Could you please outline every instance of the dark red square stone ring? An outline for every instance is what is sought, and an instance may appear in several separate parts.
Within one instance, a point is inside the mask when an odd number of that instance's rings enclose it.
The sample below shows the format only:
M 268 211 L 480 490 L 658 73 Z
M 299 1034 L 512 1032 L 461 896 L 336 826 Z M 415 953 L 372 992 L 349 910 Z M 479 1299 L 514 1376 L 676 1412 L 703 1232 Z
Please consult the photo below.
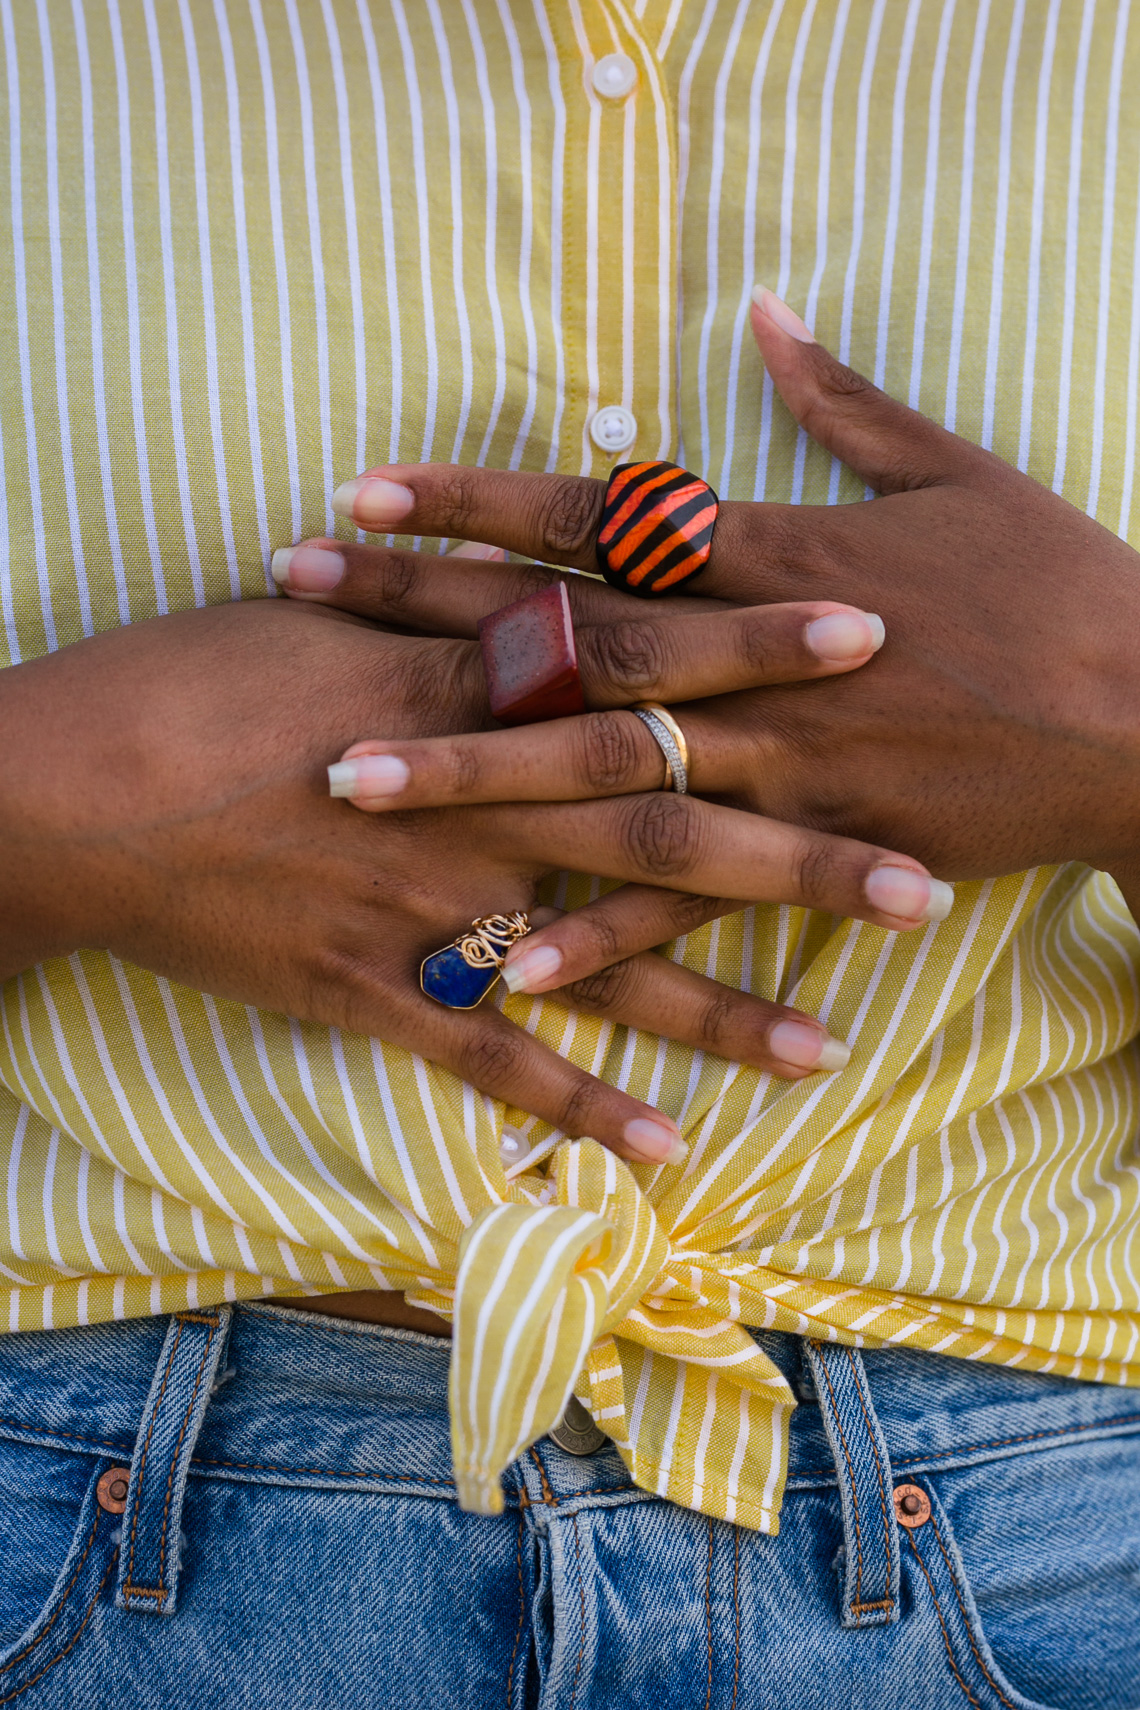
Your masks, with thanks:
M 704 568 L 709 556 L 719 505 L 716 493 L 700 478 L 674 464 L 658 461 L 619 465 L 614 469 L 606 490 L 597 544 L 597 555 L 606 581 L 612 586 L 641 597 L 656 598 L 676 591 Z

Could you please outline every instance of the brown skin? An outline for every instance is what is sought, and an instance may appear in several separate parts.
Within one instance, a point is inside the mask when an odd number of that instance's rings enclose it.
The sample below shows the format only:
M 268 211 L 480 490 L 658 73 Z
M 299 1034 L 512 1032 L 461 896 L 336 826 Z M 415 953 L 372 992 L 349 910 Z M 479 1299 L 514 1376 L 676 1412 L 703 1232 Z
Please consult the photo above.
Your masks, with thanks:
M 692 787 L 715 799 L 795 823 L 904 847 L 945 879 L 990 876 L 1042 863 L 1080 860 L 1114 875 L 1132 906 L 1140 904 L 1140 695 L 1134 636 L 1140 631 L 1140 555 L 1072 506 L 997 459 L 890 399 L 813 342 L 801 342 L 755 308 L 753 330 L 776 387 L 799 422 L 884 497 L 844 508 L 724 503 L 709 564 L 685 596 L 644 603 L 578 576 L 565 578 L 579 626 L 606 624 L 615 677 L 625 660 L 626 701 L 655 697 L 663 634 L 725 604 L 835 599 L 883 616 L 887 643 L 866 667 L 833 683 L 805 682 L 719 694 L 714 680 L 674 707 L 690 743 Z M 426 466 L 381 471 L 414 491 L 416 505 L 398 526 L 427 535 L 462 534 L 583 570 L 598 570 L 594 547 L 604 487 L 588 480 Z M 546 799 L 591 793 L 582 758 L 590 746 L 588 719 L 433 744 L 368 743 L 370 750 L 402 753 L 414 769 L 406 795 L 361 805 L 387 812 L 407 802 L 472 801 L 528 793 L 540 777 Z M 330 600 L 357 611 L 439 624 L 443 602 L 437 566 L 342 544 L 349 572 Z M 535 941 L 563 951 L 562 980 L 610 953 L 623 956 L 669 935 L 673 899 L 640 891 L 615 899 L 603 933 L 583 910 L 547 928 Z M 456 592 L 452 633 L 470 633 L 479 616 L 553 574 L 540 569 L 482 564 L 466 573 Z M 620 788 L 644 788 L 658 762 L 651 754 L 623 774 Z
M 540 879 L 564 866 L 654 886 L 687 884 L 705 906 L 705 894 L 805 901 L 888 924 L 862 897 L 863 878 L 884 859 L 922 871 L 905 857 L 758 821 L 754 816 L 653 794 L 576 805 L 479 806 L 368 818 L 329 796 L 325 766 L 382 712 L 386 729 L 406 737 L 480 727 L 489 719 L 478 647 L 469 642 L 397 636 L 335 613 L 273 601 L 186 613 L 103 635 L 0 674 L 0 978 L 81 947 L 101 948 L 200 990 L 405 1045 L 447 1066 L 475 1085 L 576 1135 L 590 1134 L 628 1158 L 659 1160 L 677 1136 L 672 1120 L 577 1069 L 486 1003 L 469 1012 L 448 1011 L 417 988 L 418 963 L 482 914 L 532 908 Z M 563 993 L 566 1003 L 801 1079 L 806 1071 L 779 1066 L 766 1045 L 772 1025 L 793 1013 L 646 954 Z M 627 1124 L 656 1120 L 660 1140 Z

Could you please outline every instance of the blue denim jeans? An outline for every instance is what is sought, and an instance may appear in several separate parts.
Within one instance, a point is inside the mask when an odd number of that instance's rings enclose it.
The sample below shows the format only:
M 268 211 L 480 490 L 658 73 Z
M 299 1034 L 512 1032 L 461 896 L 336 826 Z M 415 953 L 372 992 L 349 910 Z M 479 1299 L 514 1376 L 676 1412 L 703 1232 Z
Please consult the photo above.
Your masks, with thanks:
M 1140 1394 L 898 1350 L 865 1354 L 776 1335 L 761 1338 L 803 1398 L 792 1423 L 791 1474 L 778 1538 L 712 1521 L 635 1489 L 612 1448 L 575 1458 L 545 1438 L 508 1471 L 506 1512 L 492 1519 L 459 1512 L 449 1478 L 446 1342 L 258 1305 L 0 1340 L 0 1702 L 37 1710 L 287 1710 L 492 1710 L 715 1710 L 837 1710 L 841 1707 L 1127 1710 L 1140 1706 Z

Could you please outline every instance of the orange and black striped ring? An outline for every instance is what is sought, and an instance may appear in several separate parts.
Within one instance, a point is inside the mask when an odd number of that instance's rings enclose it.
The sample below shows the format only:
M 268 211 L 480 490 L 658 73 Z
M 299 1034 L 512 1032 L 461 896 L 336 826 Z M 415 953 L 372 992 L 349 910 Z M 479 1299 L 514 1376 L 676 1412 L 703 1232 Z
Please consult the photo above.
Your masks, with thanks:
M 598 557 L 606 582 L 637 596 L 652 598 L 674 592 L 703 569 L 708 558 L 718 511 L 718 497 L 702 479 L 670 462 L 658 461 L 618 465 L 607 486 L 597 544 Z

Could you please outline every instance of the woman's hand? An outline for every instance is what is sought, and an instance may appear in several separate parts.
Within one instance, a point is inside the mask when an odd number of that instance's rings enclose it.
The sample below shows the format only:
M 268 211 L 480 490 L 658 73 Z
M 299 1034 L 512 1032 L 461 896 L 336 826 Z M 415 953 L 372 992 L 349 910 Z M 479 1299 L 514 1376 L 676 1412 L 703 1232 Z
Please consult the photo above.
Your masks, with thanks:
M 885 497 L 842 507 L 723 503 L 707 570 L 688 587 L 701 595 L 644 603 L 582 576 L 565 578 L 581 635 L 595 652 L 603 645 L 627 687 L 626 703 L 653 697 L 672 629 L 682 634 L 724 602 L 843 600 L 884 618 L 888 643 L 867 667 L 832 682 L 808 681 L 730 692 L 716 671 L 675 710 L 689 741 L 691 785 L 697 791 L 783 820 L 907 848 L 948 878 L 986 876 L 1047 862 L 1078 858 L 1111 872 L 1140 898 L 1133 871 L 1140 842 L 1140 678 L 1134 637 L 1140 630 L 1140 556 L 1073 507 L 992 456 L 890 399 L 834 360 L 786 309 L 765 294 L 752 313 L 758 344 L 781 395 L 803 426 Z M 588 480 L 430 466 L 383 470 L 341 491 L 362 526 L 475 538 L 583 570 L 597 569 L 594 545 L 604 488 Z M 325 541 L 345 566 L 338 586 L 317 596 L 371 614 L 469 635 L 479 617 L 551 577 L 542 569 L 445 561 Z M 548 798 L 583 794 L 589 719 L 482 737 L 462 757 L 471 795 L 446 789 L 437 757 L 418 754 L 406 800 L 467 799 L 501 791 L 508 740 L 521 794 L 540 776 Z M 644 787 L 656 762 L 647 750 L 622 787 Z M 570 922 L 542 935 L 561 942 Z M 651 930 L 668 931 L 658 910 Z
M 0 674 L 0 977 L 82 947 L 102 948 L 198 989 L 395 1042 L 444 1064 L 478 1087 L 577 1135 L 591 1134 L 629 1158 L 660 1161 L 676 1154 L 679 1134 L 670 1119 L 572 1067 L 487 1003 L 463 1013 L 435 1005 L 418 990 L 418 963 L 482 915 L 531 908 L 542 876 L 566 866 L 650 887 L 685 885 L 697 916 L 715 896 L 787 898 L 890 924 L 866 888 L 886 868 L 928 899 L 930 882 L 908 858 L 659 793 L 577 805 L 479 806 L 368 817 L 329 797 L 326 768 L 352 738 L 380 723 L 395 737 L 420 739 L 489 723 L 479 652 L 470 642 L 399 637 L 339 616 L 276 603 L 215 608 L 121 629 Z M 567 1003 L 796 1078 L 847 1059 L 818 1023 L 648 955 L 627 959 L 601 979 L 559 993 Z

